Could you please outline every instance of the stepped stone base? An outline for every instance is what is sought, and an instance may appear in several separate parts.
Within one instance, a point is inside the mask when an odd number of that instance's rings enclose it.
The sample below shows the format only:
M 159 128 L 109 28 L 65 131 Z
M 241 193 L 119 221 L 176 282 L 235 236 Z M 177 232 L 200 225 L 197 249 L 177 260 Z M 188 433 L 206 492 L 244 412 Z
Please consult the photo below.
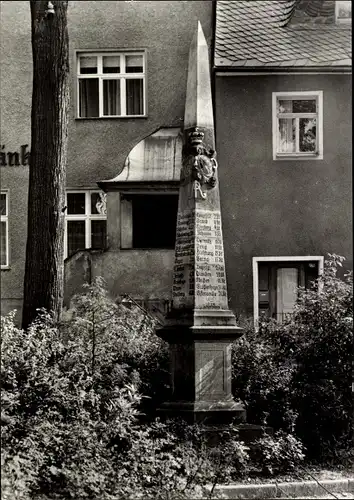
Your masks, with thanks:
M 258 425 L 249 424 L 245 423 L 237 423 L 232 427 L 238 431 L 238 440 L 243 442 L 251 447 L 249 451 L 251 456 L 257 452 L 252 445 L 255 441 L 259 439 L 265 435 L 272 435 L 274 430 L 270 427 L 265 427 Z M 222 439 L 223 433 L 228 431 L 229 427 L 226 425 L 206 425 L 203 431 L 204 431 L 208 446 L 212 448 L 217 447 Z
M 239 433 L 239 439 L 247 443 L 254 441 L 264 436 L 265 434 L 270 436 L 273 435 L 273 427 L 268 427 L 252 424 L 242 423 L 244 424 L 235 425 Z
M 200 423 L 208 426 L 229 424 L 234 421 L 241 423 L 246 421 L 246 412 L 242 404 L 232 400 L 229 401 L 207 401 L 185 402 L 181 401 L 175 402 L 164 402 L 159 409 L 158 407 L 157 414 L 161 417 L 168 418 L 179 417 L 183 418 L 188 423 Z

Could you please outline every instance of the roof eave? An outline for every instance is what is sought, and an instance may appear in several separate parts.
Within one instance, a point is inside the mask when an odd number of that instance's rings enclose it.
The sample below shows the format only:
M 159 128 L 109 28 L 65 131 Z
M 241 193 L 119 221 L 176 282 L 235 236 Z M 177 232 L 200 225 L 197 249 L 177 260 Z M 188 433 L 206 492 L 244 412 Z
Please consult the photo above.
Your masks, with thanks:
M 248 73 L 302 73 L 314 73 L 312 74 L 321 73 L 346 73 L 351 74 L 352 70 L 352 66 L 344 65 L 316 66 L 259 66 L 261 65 L 253 66 L 216 66 L 213 67 L 213 72 L 219 74 L 226 73 L 233 73 L 237 74 Z

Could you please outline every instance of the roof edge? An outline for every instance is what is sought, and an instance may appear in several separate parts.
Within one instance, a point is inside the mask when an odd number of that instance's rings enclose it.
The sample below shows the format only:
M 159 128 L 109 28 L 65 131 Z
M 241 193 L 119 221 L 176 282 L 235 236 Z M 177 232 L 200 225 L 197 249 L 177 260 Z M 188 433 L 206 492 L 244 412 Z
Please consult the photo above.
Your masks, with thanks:
M 217 73 L 221 74 L 222 73 L 244 74 L 255 73 L 273 74 L 284 73 L 314 73 L 312 74 L 321 73 L 346 73 L 351 74 L 352 70 L 352 66 L 346 66 L 336 65 L 334 66 L 271 66 L 250 66 L 244 67 L 236 66 L 214 66 L 212 70 L 214 74 Z

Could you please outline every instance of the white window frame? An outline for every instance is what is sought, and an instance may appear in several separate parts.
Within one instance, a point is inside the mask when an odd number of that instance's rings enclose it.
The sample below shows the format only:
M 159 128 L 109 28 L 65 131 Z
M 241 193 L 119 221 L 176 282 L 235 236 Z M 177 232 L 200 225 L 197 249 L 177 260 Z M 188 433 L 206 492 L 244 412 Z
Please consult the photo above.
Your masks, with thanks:
M 6 200 L 5 204 L 6 208 L 6 215 L 1 215 L 1 222 L 5 222 L 5 227 L 6 227 L 5 231 L 6 239 L 6 262 L 5 264 L 1 264 L 1 269 L 5 269 L 9 268 L 9 195 L 8 191 L 1 191 L 1 194 L 6 196 Z
M 258 263 L 263 262 L 299 262 L 318 261 L 318 274 L 320 277 L 323 273 L 324 265 L 324 256 L 263 256 L 261 257 L 253 257 L 252 260 L 253 282 L 253 301 L 254 321 L 254 325 L 257 329 L 258 325 L 259 315 L 259 280 Z
M 103 192 L 99 189 L 82 190 L 72 189 L 67 189 L 65 195 L 65 205 L 68 206 L 67 199 L 67 194 L 81 194 L 85 193 L 85 214 L 68 214 L 66 209 L 65 216 L 65 225 L 64 248 L 64 259 L 68 258 L 68 234 L 67 225 L 69 221 L 85 221 L 85 249 L 91 248 L 91 220 L 107 220 L 107 215 L 97 214 L 91 214 L 91 194 Z
M 272 124 L 273 146 L 273 160 L 323 160 L 323 91 L 309 91 L 295 92 L 272 92 Z M 316 128 L 317 150 L 315 153 L 307 152 L 290 152 L 278 153 L 279 133 L 277 103 L 279 99 L 290 100 L 301 100 L 316 99 L 317 103 L 317 113 L 283 113 L 281 117 L 288 118 L 294 118 L 298 120 L 301 118 L 312 117 L 316 116 L 317 120 Z M 297 121 L 296 134 L 296 145 L 298 145 L 299 124 Z
M 134 50 L 117 51 L 101 50 L 99 51 L 81 50 L 76 52 L 76 75 L 77 79 L 76 92 L 76 104 L 77 102 L 76 118 L 84 120 L 92 119 L 131 118 L 143 118 L 147 116 L 146 77 L 146 50 Z M 98 79 L 99 87 L 99 117 L 80 117 L 80 94 L 79 85 L 80 79 L 88 79 L 91 78 Z M 123 81 L 120 87 L 120 101 L 121 115 L 103 115 L 103 80 L 108 80 L 110 79 Z M 143 82 L 143 114 L 137 115 L 126 115 L 126 79 L 141 79 Z M 143 60 L 143 72 L 135 73 L 125 73 L 125 56 L 135 56 L 142 56 Z M 97 73 L 80 74 L 80 56 L 93 57 L 97 57 Z M 115 56 L 120 58 L 120 73 L 103 73 L 103 56 Z
M 345 4 L 350 5 L 351 3 L 351 1 L 336 0 L 335 3 L 335 15 L 336 23 L 342 24 L 351 24 L 351 17 L 347 18 L 342 18 L 338 17 L 339 15 L 339 10 L 341 6 L 341 4 Z

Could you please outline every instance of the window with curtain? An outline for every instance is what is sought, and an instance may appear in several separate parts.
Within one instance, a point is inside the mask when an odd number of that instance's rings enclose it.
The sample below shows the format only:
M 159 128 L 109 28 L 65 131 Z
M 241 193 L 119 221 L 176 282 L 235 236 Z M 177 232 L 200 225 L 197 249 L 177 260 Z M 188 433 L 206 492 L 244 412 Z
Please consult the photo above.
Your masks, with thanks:
M 106 210 L 106 194 L 101 191 L 68 191 L 66 194 L 66 204 L 67 208 L 66 212 L 64 258 L 69 257 L 78 251 L 89 248 L 96 249 L 104 249 L 106 246 L 106 221 L 107 217 Z
M 347 23 L 351 24 L 351 1 L 344 1 L 338 0 L 335 2 L 335 6 L 336 22 L 339 23 Z
M 78 81 L 78 117 L 83 118 L 126 117 L 146 116 L 145 94 L 146 81 L 145 62 L 145 52 L 128 52 L 116 53 L 106 52 L 104 53 L 79 53 L 77 61 Z
M 283 94 L 279 93 L 273 93 L 273 137 L 274 157 L 275 159 L 291 157 L 322 157 L 323 152 L 322 121 L 322 92 L 307 92 L 299 93 L 287 92 Z
M 0 211 L 1 215 L 0 228 L 0 247 L 1 251 L 0 255 L 1 267 L 4 268 L 9 266 L 9 254 L 8 243 L 9 239 L 8 230 L 8 194 L 5 192 L 1 192 L 0 197 Z

